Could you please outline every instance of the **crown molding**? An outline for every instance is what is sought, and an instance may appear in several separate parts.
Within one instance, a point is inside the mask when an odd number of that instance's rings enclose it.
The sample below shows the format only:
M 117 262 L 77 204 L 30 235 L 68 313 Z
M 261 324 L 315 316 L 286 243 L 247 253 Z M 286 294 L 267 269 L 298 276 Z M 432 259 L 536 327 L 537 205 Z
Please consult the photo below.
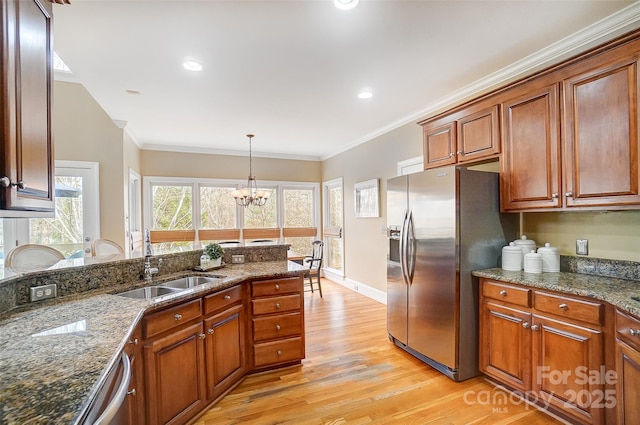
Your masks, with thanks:
M 189 147 L 168 145 L 150 144 L 145 144 L 140 146 L 140 150 L 174 152 L 197 154 L 218 155 L 237 156 L 249 157 L 248 152 L 249 151 L 239 150 L 207 148 Z M 321 161 L 321 156 L 288 154 L 267 152 L 260 152 L 252 151 L 252 156 L 254 157 L 280 159 L 310 161 Z
M 511 82 L 528 76 L 535 72 L 559 63 L 563 60 L 581 53 L 589 49 L 640 27 L 640 2 L 635 2 L 625 8 L 572 34 L 505 67 L 467 85 L 407 116 L 367 134 L 344 146 L 338 151 L 321 157 L 322 161 L 342 153 L 404 125 L 422 120 L 451 108 L 456 105 Z

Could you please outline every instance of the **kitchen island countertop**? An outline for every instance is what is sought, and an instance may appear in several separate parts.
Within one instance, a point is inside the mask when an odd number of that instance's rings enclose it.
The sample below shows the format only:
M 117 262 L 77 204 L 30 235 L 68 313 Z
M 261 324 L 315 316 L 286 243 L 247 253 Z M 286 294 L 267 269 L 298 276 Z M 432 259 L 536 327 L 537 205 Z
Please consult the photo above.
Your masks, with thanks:
M 640 318 L 640 281 L 630 280 L 578 273 L 559 272 L 555 273 L 529 273 L 514 271 L 506 271 L 499 268 L 472 271 L 474 276 L 519 284 L 531 287 L 597 299 L 608 302 L 621 310 L 634 315 Z
M 139 321 L 145 313 L 181 300 L 185 300 L 236 285 L 251 278 L 299 275 L 303 272 L 302 266 L 289 261 L 268 261 L 229 265 L 214 273 L 225 275 L 224 279 L 198 286 L 159 300 L 138 300 L 115 295 L 112 287 L 66 297 L 5 315 L 0 322 L 0 424 L 77 424 L 114 365 L 119 361 L 119 355 Z M 142 286 L 145 282 L 135 282 L 132 287 Z M 184 271 L 181 276 L 195 273 Z

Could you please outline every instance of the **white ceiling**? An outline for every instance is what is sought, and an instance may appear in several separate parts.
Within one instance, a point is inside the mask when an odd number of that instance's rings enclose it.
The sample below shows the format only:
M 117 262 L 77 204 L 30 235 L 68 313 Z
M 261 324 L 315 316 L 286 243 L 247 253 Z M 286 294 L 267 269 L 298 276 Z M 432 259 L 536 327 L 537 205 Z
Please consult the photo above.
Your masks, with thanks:
M 247 133 L 254 133 L 253 148 L 255 155 L 309 159 L 325 159 L 407 122 L 413 122 L 451 101 L 542 64 L 540 50 L 630 5 L 630 1 L 428 1 L 364 0 L 352 11 L 335 10 L 332 0 L 244 1 L 132 0 L 73 0 L 71 5 L 55 5 L 54 48 L 59 55 L 113 120 L 127 122 L 126 129 L 142 148 L 216 153 L 247 154 L 248 146 Z M 622 11 L 624 25 L 636 26 L 638 12 L 637 3 Z M 204 70 L 198 74 L 184 70 L 181 62 L 189 58 L 203 62 Z M 538 51 L 538 55 L 512 73 L 504 68 Z M 366 87 L 375 93 L 371 100 L 358 100 L 357 93 Z

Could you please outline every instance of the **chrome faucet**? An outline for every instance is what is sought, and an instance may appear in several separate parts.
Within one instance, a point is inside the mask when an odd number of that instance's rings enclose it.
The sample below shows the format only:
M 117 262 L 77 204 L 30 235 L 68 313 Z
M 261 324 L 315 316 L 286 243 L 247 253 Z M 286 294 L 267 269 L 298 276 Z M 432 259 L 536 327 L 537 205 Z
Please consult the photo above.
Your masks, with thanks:
M 151 265 L 150 256 L 145 257 L 144 270 L 144 275 L 145 281 L 149 282 L 153 281 L 152 280 L 153 275 L 158 273 L 162 260 L 163 259 L 159 258 L 157 263 L 157 267 L 152 267 Z
M 147 258 L 152 255 L 153 255 L 152 250 L 150 238 L 150 232 L 148 228 L 145 228 L 145 236 L 144 243 L 145 255 Z

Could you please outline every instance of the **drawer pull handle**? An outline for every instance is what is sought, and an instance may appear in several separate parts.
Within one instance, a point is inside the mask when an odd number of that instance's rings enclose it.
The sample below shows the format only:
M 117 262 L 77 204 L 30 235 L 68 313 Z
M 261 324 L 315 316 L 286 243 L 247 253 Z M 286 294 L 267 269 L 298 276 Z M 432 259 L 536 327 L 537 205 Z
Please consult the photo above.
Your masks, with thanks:
M 506 296 L 507 295 L 507 291 L 506 290 L 502 290 L 498 293 L 502 296 Z
M 276 324 L 275 328 L 277 329 L 275 330 L 279 330 L 277 331 L 281 330 L 281 326 L 278 324 Z
M 276 303 L 275 306 L 276 309 L 280 309 L 281 305 L 280 303 Z
M 275 289 L 278 290 L 280 289 L 280 285 L 279 284 L 275 284 Z
M 224 298 L 224 300 L 228 301 L 231 300 L 231 296 L 229 295 L 225 295 Z
M 531 328 L 532 331 L 537 331 L 539 330 L 539 326 L 537 325 L 532 325 Z
M 205 339 L 206 337 L 207 336 L 203 333 L 199 333 L 201 334 L 198 334 L 199 339 Z
M 557 199 L 558 197 L 558 193 L 552 193 L 551 197 L 554 199 Z
M 127 341 L 129 342 L 127 343 L 134 345 L 138 345 L 138 339 L 136 338 L 132 340 Z
M 560 309 L 567 310 L 569 309 L 568 305 L 564 303 L 563 303 L 558 306 Z
M 182 319 L 182 315 L 177 313 L 177 314 L 174 315 L 175 322 L 176 321 L 178 321 Z
M 208 329 L 207 333 L 210 335 L 214 334 L 214 332 L 215 332 L 213 328 L 209 328 L 211 329 Z
M 565 193 L 565 197 L 573 197 L 573 192 L 570 191 Z
M 525 321 L 525 322 L 522 323 L 522 327 L 525 329 L 529 329 L 530 328 L 530 324 L 529 323 Z
M 630 328 L 629 332 L 631 336 L 640 336 L 640 329 L 637 330 L 631 329 Z
M 135 396 L 136 394 L 136 390 L 134 387 L 133 389 L 127 392 L 127 395 Z
M 276 352 L 277 356 L 281 356 L 282 355 L 282 351 L 281 350 L 277 350 Z

